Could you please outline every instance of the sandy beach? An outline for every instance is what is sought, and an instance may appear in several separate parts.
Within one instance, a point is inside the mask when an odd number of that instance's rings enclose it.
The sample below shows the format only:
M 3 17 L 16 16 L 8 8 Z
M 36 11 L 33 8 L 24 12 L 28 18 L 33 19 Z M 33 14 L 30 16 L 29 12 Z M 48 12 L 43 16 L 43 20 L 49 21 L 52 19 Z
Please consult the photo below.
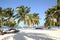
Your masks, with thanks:
M 18 33 L 14 33 L 2 35 L 0 35 L 0 40 L 60 40 L 60 30 L 41 30 L 29 29 L 20 29 L 20 32 Z

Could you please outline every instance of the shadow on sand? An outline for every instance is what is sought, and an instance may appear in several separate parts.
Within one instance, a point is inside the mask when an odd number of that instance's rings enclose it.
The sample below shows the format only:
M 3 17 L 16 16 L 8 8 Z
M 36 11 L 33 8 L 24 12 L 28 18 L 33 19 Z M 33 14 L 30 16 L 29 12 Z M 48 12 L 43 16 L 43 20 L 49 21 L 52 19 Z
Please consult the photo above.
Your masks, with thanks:
M 50 37 L 44 34 L 38 33 L 27 33 L 21 32 L 23 33 L 19 33 L 15 35 L 14 34 L 14 38 L 13 36 L 14 40 L 25 40 L 27 39 L 23 36 L 25 36 L 32 39 L 37 40 L 54 40 L 56 39 L 48 38 Z

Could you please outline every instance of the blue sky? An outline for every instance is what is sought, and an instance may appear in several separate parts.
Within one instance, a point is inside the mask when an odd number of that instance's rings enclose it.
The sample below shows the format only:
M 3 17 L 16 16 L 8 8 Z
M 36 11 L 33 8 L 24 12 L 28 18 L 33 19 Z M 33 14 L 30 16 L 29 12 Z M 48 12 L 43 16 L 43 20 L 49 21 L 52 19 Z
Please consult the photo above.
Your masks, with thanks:
M 15 7 L 22 5 L 27 6 L 31 8 L 30 11 L 31 9 L 30 13 L 35 13 L 33 12 L 39 13 L 39 17 L 41 18 L 40 21 L 40 25 L 43 25 L 44 23 L 45 13 L 44 15 L 45 10 L 46 10 L 50 7 L 56 5 L 56 0 L 0 0 L 0 7 L 5 8 L 9 7 L 13 8 L 17 8 Z

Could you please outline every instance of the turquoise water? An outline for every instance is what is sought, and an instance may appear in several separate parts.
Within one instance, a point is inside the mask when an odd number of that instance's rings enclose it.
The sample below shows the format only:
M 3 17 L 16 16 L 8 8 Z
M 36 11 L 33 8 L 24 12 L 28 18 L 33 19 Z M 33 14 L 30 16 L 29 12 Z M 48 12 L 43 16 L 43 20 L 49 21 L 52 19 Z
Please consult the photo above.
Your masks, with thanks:
M 24 29 L 30 28 L 27 26 L 24 27 L 18 26 L 14 28 L 19 29 L 25 28 Z M 3 26 L 2 29 L 8 29 L 8 27 L 7 26 Z M 36 28 L 36 26 L 32 26 L 31 28 Z
M 18 26 L 17 25 L 16 29 L 21 29 L 23 28 L 26 29 L 30 27 L 26 26 L 24 27 Z M 60 28 L 60 26 L 48 26 L 49 29 L 49 27 L 52 28 Z M 3 26 L 2 29 L 8 29 L 8 27 L 7 26 Z M 31 28 L 36 28 L 36 26 L 32 26 Z
M 48 26 L 48 28 L 60 28 L 60 26 Z

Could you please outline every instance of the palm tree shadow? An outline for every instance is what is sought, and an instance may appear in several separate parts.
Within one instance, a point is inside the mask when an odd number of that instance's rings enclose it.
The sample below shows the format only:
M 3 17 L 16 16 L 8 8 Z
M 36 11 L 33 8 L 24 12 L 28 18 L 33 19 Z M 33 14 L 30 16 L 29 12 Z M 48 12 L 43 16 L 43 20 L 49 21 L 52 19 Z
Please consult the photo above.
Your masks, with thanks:
M 36 33 L 25 33 L 23 32 L 21 33 L 16 34 L 13 38 L 15 39 L 13 40 L 25 40 L 27 39 L 23 36 L 25 36 L 29 38 L 31 38 L 35 40 L 56 40 L 48 37 L 50 36 L 44 35 L 46 34 Z
M 16 33 L 18 34 L 14 35 L 13 39 L 14 37 L 14 40 L 26 40 L 24 36 L 24 33 Z
M 56 39 L 48 38 L 50 37 L 44 34 L 38 33 L 29 33 L 25 35 L 28 37 L 36 40 L 54 40 Z

